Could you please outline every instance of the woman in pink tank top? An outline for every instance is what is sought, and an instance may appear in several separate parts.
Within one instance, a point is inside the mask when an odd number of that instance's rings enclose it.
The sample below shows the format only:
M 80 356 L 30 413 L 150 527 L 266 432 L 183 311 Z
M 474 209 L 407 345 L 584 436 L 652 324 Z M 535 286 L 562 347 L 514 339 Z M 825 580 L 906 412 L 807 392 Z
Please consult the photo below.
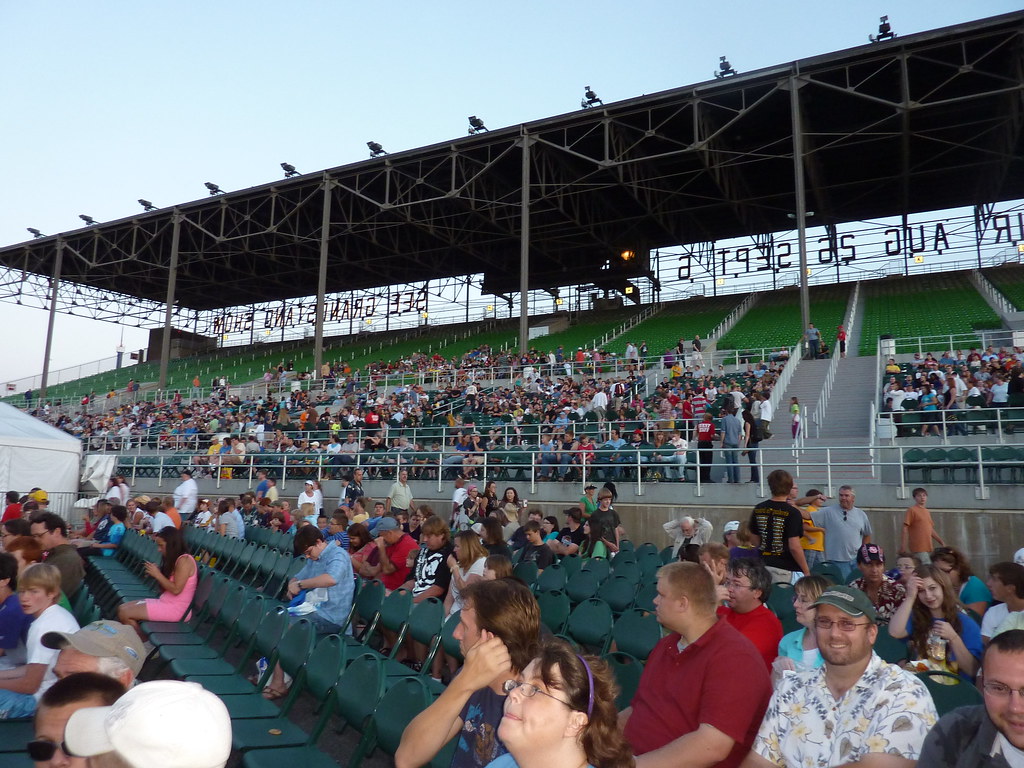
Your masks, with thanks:
M 159 551 L 163 557 L 163 563 L 160 567 L 150 561 L 145 564 L 145 572 L 157 582 L 163 590 L 159 598 L 128 602 L 119 606 L 117 616 L 119 621 L 132 626 L 141 635 L 139 621 L 180 621 L 185 618 L 194 595 L 198 579 L 198 569 L 195 560 L 186 550 L 183 532 L 173 527 L 167 527 L 155 534 Z

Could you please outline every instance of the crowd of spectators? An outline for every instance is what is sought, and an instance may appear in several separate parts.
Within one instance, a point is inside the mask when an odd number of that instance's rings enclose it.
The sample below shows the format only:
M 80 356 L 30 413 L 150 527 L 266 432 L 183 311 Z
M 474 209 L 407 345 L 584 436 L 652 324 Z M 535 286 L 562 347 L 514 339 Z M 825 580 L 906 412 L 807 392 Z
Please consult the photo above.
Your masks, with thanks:
M 1013 404 L 1024 405 L 1024 351 L 1018 348 L 996 350 L 991 346 L 982 351 L 971 349 L 968 353 L 947 351 L 937 358 L 931 353 L 915 353 L 911 362 L 900 364 L 890 357 L 886 365 L 882 396 L 882 412 L 891 414 L 897 425 L 902 423 L 902 413 L 909 411 L 919 411 L 922 415 L 920 432 L 921 436 L 942 434 L 967 435 L 969 426 L 965 418 L 957 411 L 1008 407 Z M 928 413 L 936 414 L 932 421 L 925 417 Z M 945 411 L 942 417 L 937 411 Z

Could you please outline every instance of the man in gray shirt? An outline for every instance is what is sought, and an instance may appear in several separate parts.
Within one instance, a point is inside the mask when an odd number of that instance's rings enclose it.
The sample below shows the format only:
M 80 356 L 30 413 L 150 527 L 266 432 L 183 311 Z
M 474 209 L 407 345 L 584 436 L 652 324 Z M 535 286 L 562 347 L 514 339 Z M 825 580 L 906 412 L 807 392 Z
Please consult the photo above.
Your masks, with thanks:
M 722 436 L 721 446 L 724 450 L 724 456 L 726 467 L 726 483 L 739 484 L 738 450 L 743 430 L 742 421 L 736 416 L 735 409 L 730 407 L 726 410 L 721 422 Z
M 856 557 L 858 549 L 864 544 L 870 543 L 872 531 L 869 519 L 863 510 L 854 506 L 855 492 L 850 485 L 842 485 L 839 490 L 839 504 L 825 507 L 810 513 L 809 518 L 814 524 L 825 530 L 824 553 L 824 561 L 835 563 L 845 574 L 856 568 Z M 808 517 L 808 513 L 804 512 L 804 518 Z
M 815 327 L 813 323 L 809 323 L 804 335 L 809 347 L 809 359 L 817 359 L 819 354 L 820 346 L 820 331 Z

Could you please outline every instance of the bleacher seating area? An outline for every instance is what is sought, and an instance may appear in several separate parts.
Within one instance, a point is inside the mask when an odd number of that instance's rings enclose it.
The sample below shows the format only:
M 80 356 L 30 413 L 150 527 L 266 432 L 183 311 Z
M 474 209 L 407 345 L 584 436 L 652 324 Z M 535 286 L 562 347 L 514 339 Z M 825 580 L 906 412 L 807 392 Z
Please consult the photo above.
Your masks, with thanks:
M 674 350 L 680 339 L 685 339 L 687 350 L 696 333 L 706 340 L 711 333 L 745 297 L 745 293 L 713 298 L 699 298 L 665 304 L 661 312 L 643 321 L 623 335 L 606 346 L 607 350 L 620 356 L 624 355 L 627 342 L 632 341 L 638 346 L 643 342 L 647 343 L 649 356 L 659 356 L 669 349 Z
M 799 290 L 795 288 L 788 288 L 764 295 L 718 343 L 718 349 L 748 350 L 753 349 L 789 349 L 799 341 L 804 331 L 802 326 Z M 823 341 L 834 348 L 837 325 L 843 323 L 852 284 L 810 287 L 810 319 L 820 331 Z
M 953 334 L 970 334 L 975 331 L 1002 327 L 1002 321 L 962 272 L 917 275 L 910 278 L 889 278 L 861 283 L 865 297 L 860 355 L 875 355 L 880 334 L 888 334 L 896 338 L 915 337 L 931 337 Z M 981 343 L 975 339 L 974 347 Z

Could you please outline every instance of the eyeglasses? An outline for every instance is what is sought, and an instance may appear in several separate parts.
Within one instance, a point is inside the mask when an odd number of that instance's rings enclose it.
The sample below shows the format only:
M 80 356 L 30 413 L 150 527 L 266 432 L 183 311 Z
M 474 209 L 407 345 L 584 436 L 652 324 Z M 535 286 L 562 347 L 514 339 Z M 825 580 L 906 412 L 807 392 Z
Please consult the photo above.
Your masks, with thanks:
M 51 760 L 59 747 L 65 755 L 71 757 L 75 756 L 68 748 L 65 742 L 59 744 L 48 739 L 35 739 L 27 743 L 27 752 L 30 758 L 36 762 L 43 762 Z
M 744 584 L 734 580 L 726 580 L 723 585 L 730 589 L 753 589 L 752 585 L 748 584 Z
M 511 694 L 514 690 L 519 689 L 525 698 L 532 698 L 538 693 L 555 700 L 573 709 L 572 705 L 565 701 L 557 697 L 547 693 L 535 685 L 529 683 L 517 681 L 513 679 L 509 679 L 504 682 L 502 687 L 506 694 Z
M 833 620 L 825 617 L 819 617 L 814 620 L 815 626 L 819 629 L 829 631 L 835 624 L 841 630 L 845 632 L 853 632 L 857 627 L 866 626 L 871 622 L 854 622 L 848 619 Z
M 1003 683 L 995 681 L 990 681 L 983 684 L 983 688 L 985 692 L 997 698 L 1010 698 L 1014 691 L 1024 701 L 1024 688 L 1019 689 L 1013 688 Z

